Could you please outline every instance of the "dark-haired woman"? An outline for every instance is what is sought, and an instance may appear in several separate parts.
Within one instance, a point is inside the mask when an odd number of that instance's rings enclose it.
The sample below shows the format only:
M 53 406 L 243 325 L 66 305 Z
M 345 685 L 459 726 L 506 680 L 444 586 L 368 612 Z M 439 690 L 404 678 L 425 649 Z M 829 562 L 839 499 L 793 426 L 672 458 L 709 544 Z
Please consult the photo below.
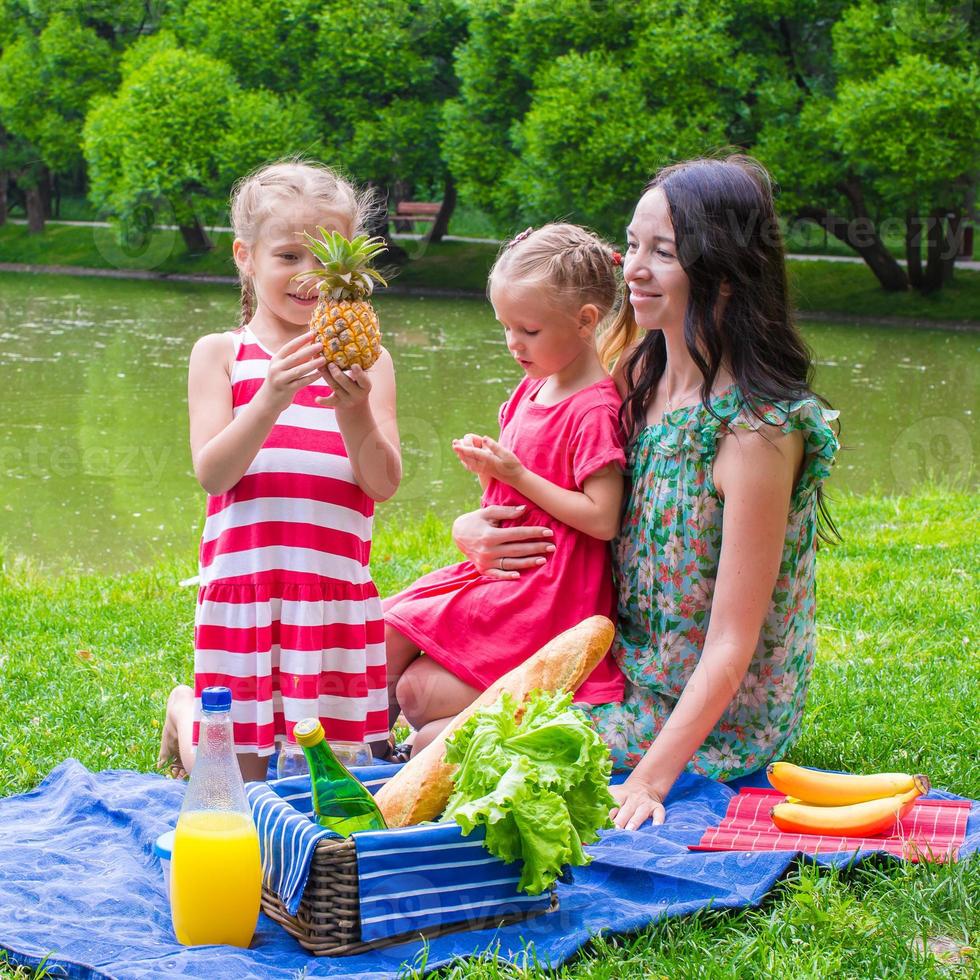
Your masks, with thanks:
M 767 173 L 751 158 L 686 162 L 663 170 L 647 185 L 628 228 L 624 275 L 629 294 L 602 347 L 624 394 L 622 418 L 629 441 L 630 495 L 613 555 L 619 599 L 613 656 L 626 676 L 626 698 L 619 704 L 583 706 L 612 749 L 615 767 L 632 772 L 613 792 L 619 805 L 613 814 L 617 826 L 635 828 L 648 818 L 662 822 L 666 794 L 685 767 L 723 781 L 755 770 L 785 753 L 798 733 L 814 652 L 814 561 L 822 503 L 821 486 L 838 449 L 831 419 L 810 388 L 812 360 L 795 327 L 789 307 L 783 251 Z M 495 526 L 520 516 L 489 509 L 462 516 L 453 528 L 457 544 L 485 574 L 518 574 L 546 552 L 532 529 Z

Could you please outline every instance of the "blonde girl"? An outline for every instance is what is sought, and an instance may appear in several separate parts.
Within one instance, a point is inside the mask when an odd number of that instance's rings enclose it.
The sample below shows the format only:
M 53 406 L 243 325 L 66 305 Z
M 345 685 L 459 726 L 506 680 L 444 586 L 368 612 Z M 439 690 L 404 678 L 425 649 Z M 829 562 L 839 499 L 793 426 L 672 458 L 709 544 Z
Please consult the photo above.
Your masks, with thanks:
M 200 579 L 195 628 L 195 686 L 176 688 L 169 697 L 159 763 L 192 769 L 200 692 L 212 684 L 232 688 L 235 745 L 245 779 L 262 779 L 277 743 L 292 740 L 293 726 L 304 717 L 318 716 L 331 740 L 383 740 L 388 733 L 382 610 L 369 568 L 373 507 L 395 493 L 401 474 L 392 359 L 385 349 L 371 370 L 328 368 L 308 324 L 317 295 L 296 276 L 318 267 L 302 236 L 320 226 L 351 237 L 360 229 L 369 203 L 351 184 L 321 164 L 285 160 L 265 167 L 237 182 L 232 194 L 233 251 L 242 286 L 241 322 L 237 329 L 200 338 L 190 356 L 188 395 L 194 473 L 208 494 L 207 515 L 200 550 Z
M 463 464 L 479 477 L 491 517 L 499 507 L 520 515 L 506 523 L 517 536 L 527 533 L 554 553 L 550 561 L 541 558 L 522 574 L 517 568 L 523 545 L 518 542 L 492 566 L 479 569 L 470 560 L 433 572 L 385 603 L 386 641 L 392 720 L 400 708 L 418 733 L 413 750 L 423 747 L 480 692 L 560 632 L 594 613 L 613 615 L 614 602 L 608 542 L 618 530 L 623 488 L 624 455 L 617 414 L 621 398 L 596 353 L 595 333 L 615 305 L 618 289 L 614 254 L 609 246 L 582 228 L 568 224 L 552 224 L 520 235 L 504 247 L 490 275 L 488 293 L 509 350 L 525 376 L 500 410 L 500 439 L 469 433 L 452 446 Z M 624 678 L 607 657 L 579 690 L 577 699 L 594 704 L 621 699 Z

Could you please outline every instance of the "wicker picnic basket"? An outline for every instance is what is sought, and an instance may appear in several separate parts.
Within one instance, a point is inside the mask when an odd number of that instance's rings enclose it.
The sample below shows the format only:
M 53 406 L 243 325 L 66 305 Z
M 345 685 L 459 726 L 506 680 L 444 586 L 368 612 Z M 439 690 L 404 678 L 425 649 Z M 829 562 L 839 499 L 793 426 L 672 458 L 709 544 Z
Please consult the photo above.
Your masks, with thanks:
M 515 911 L 502 907 L 500 912 L 479 918 L 411 930 L 398 935 L 368 942 L 361 942 L 357 856 L 353 839 L 324 838 L 318 841 L 312 857 L 310 872 L 297 915 L 290 915 L 278 895 L 264 885 L 262 893 L 262 908 L 268 917 L 277 922 L 306 949 L 316 955 L 345 956 L 400 943 L 464 930 L 502 926 L 543 914 L 540 910 Z M 548 913 L 557 909 L 559 900 L 553 889 Z

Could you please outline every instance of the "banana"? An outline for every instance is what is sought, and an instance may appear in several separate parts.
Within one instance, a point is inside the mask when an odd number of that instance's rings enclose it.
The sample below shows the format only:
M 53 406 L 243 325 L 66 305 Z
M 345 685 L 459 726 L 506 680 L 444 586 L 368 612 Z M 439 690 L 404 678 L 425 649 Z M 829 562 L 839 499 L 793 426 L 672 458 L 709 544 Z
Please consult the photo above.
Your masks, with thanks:
M 772 787 L 787 795 L 810 804 L 828 806 L 844 806 L 906 793 L 919 786 L 925 785 L 921 792 L 928 792 L 929 782 L 926 776 L 900 773 L 882 773 L 865 775 L 830 773 L 805 768 L 781 761 L 769 765 L 766 771 Z
M 916 799 L 926 791 L 923 784 L 916 783 L 909 792 L 843 806 L 826 806 L 801 803 L 779 803 L 771 809 L 770 814 L 774 824 L 782 831 L 809 835 L 866 837 L 891 832 L 898 821 L 910 811 Z

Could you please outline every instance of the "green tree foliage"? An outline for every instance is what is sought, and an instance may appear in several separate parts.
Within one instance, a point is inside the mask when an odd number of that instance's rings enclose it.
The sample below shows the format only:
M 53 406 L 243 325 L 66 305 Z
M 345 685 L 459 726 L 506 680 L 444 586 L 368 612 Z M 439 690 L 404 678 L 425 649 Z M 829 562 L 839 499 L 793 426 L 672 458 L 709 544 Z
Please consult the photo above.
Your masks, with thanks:
M 669 161 L 714 150 L 730 141 L 732 126 L 745 114 L 744 93 L 754 74 L 754 58 L 739 53 L 728 6 L 697 1 L 681 12 L 665 0 L 643 5 L 596 5 L 581 0 L 553 3 L 531 0 L 502 3 L 468 2 L 469 36 L 457 55 L 460 96 L 446 107 L 444 151 L 468 198 L 475 199 L 504 222 L 545 221 L 561 215 L 589 223 L 609 234 L 620 234 L 641 187 L 657 167 Z
M 783 213 L 813 219 L 861 253 L 886 289 L 902 290 L 910 283 L 925 290 L 937 289 L 951 275 L 960 218 L 971 208 L 980 171 L 977 59 L 980 54 L 975 25 L 963 3 L 923 4 L 910 0 L 888 3 L 860 0 L 841 9 L 837 3 L 805 14 L 791 12 L 782 17 L 782 41 L 772 35 L 772 53 L 787 65 L 780 83 L 769 83 L 759 95 L 757 153 L 772 167 L 782 188 Z M 906 230 L 908 274 L 887 253 L 878 232 L 888 223 Z M 924 277 L 920 269 L 920 243 L 922 228 L 927 228 L 929 264 Z M 764 36 L 765 13 L 756 10 L 757 34 Z
M 613 234 L 622 224 L 644 180 L 663 163 L 732 146 L 754 150 L 776 174 L 785 216 L 815 220 L 857 250 L 887 289 L 906 289 L 909 278 L 884 246 L 879 231 L 882 221 L 948 223 L 933 237 L 949 245 L 953 224 L 970 208 L 978 177 L 976 25 L 968 5 L 951 2 L 849 0 L 722 0 L 718 3 L 594 4 L 581 0 L 465 0 L 469 36 L 457 51 L 458 96 L 445 106 L 443 152 L 466 197 L 507 225 L 568 215 Z M 927 268 L 924 287 L 936 286 Z
M 55 171 L 68 169 L 81 158 L 79 146 L 81 129 L 88 103 L 93 96 L 109 89 L 114 81 L 114 64 L 109 45 L 90 28 L 81 25 L 69 15 L 59 13 L 54 16 L 38 36 L 24 35 L 8 45 L 0 58 L 0 117 L 8 131 L 33 143 L 45 165 Z
M 535 143 L 543 153 L 553 140 L 549 133 L 556 98 L 561 99 L 560 93 L 546 97 L 536 131 L 521 134 L 518 127 L 530 108 L 536 74 L 560 57 L 573 51 L 619 49 L 627 38 L 636 4 L 595 4 L 587 0 L 464 0 L 462 5 L 467 19 L 467 38 L 456 50 L 456 73 L 460 91 L 444 108 L 443 154 L 466 199 L 482 207 L 504 222 L 525 218 L 529 211 L 513 169 L 524 147 Z M 531 192 L 538 198 L 559 196 L 560 189 L 547 187 L 543 174 Z M 575 65 L 568 65 L 565 74 L 575 73 Z M 568 213 L 568 202 L 562 206 L 562 213 Z
M 39 34 L 55 17 L 66 16 L 95 31 L 100 37 L 118 47 L 134 39 L 144 32 L 154 29 L 174 4 L 165 0 L 157 0 L 151 3 L 146 0 L 3 0 L 0 4 L 0 45 L 8 31 L 12 34 Z M 5 29 L 3 23 L 10 25 Z
M 227 63 L 240 85 L 298 97 L 315 113 L 324 153 L 330 161 L 351 173 L 358 181 L 389 189 L 397 196 L 442 194 L 448 173 L 438 148 L 442 102 L 456 89 L 451 55 L 462 34 L 463 20 L 454 0 L 253 0 L 192 0 L 172 24 L 182 42 Z
M 11 173 L 24 194 L 31 231 L 41 231 L 44 219 L 44 196 L 47 191 L 50 173 L 69 173 L 81 163 L 80 140 L 81 128 L 90 99 L 97 94 L 108 90 L 114 82 L 115 66 L 111 47 L 92 28 L 81 24 L 71 13 L 56 12 L 37 34 L 21 29 L 12 29 L 0 57 L 0 124 L 8 135 L 8 147 L 1 162 L 5 177 Z
M 621 109 L 632 97 L 633 84 L 627 73 L 606 52 L 596 51 L 564 54 L 541 73 L 531 105 L 514 134 L 514 155 L 505 172 L 504 185 L 522 224 L 544 220 L 544 216 L 565 216 L 621 232 L 638 189 L 647 178 L 652 160 L 651 147 L 656 146 L 657 120 L 652 117 L 635 119 Z
M 153 30 L 175 4 L 169 0 L 17 0 L 0 0 L 0 53 L 7 66 L 0 86 L 6 108 L 0 110 L 0 217 L 6 212 L 6 188 L 12 179 L 24 199 L 31 231 L 41 231 L 53 191 L 57 197 L 63 184 L 80 191 L 85 182 L 78 136 L 89 98 L 114 86 L 119 51 L 142 33 Z
M 309 89 L 307 74 L 318 50 L 317 15 L 323 5 L 312 0 L 190 0 L 184 10 L 170 18 L 168 23 L 183 44 L 224 62 L 231 68 L 239 84 L 246 88 L 262 88 L 286 94 L 301 94 Z
M 127 73 L 116 94 L 95 100 L 84 130 L 84 147 L 90 175 L 92 201 L 121 220 L 124 229 L 144 229 L 161 214 L 171 213 L 191 251 L 211 247 L 201 220 L 221 214 L 231 180 L 272 157 L 307 149 L 315 140 L 311 117 L 301 104 L 264 91 L 243 92 L 226 64 L 201 53 L 183 49 L 165 35 L 148 38 L 126 57 Z

